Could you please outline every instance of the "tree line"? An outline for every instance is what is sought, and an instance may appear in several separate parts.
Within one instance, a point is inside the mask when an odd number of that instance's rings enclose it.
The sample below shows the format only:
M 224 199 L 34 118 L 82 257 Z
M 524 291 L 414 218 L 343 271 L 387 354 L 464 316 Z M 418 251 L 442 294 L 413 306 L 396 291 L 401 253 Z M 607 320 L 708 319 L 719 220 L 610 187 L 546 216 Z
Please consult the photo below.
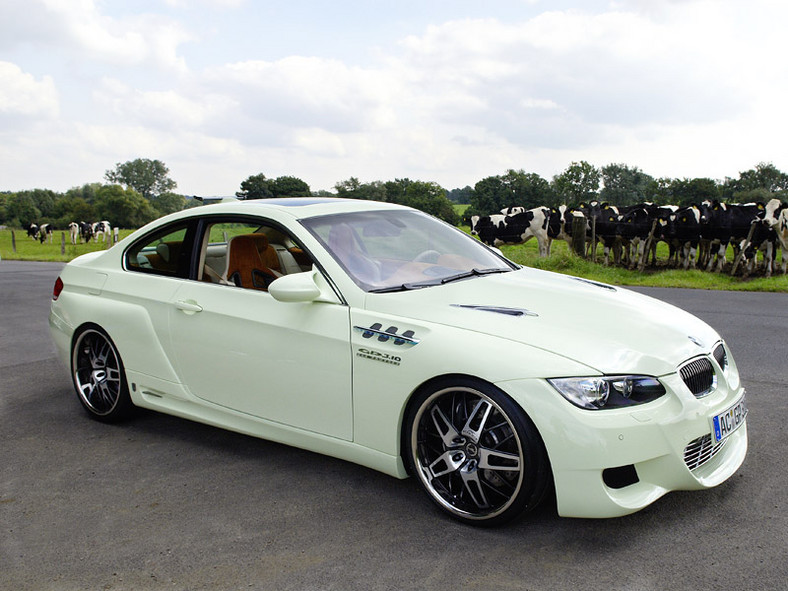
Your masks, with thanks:
M 461 222 L 453 204 L 470 204 L 465 216 L 491 214 L 513 205 L 529 208 L 586 202 L 597 200 L 620 206 L 648 202 L 658 204 L 688 205 L 709 200 L 745 202 L 760 201 L 765 202 L 774 197 L 782 198 L 788 191 L 788 175 L 769 163 L 760 163 L 752 169 L 739 173 L 738 178 L 727 178 L 720 182 L 709 178 L 654 178 L 637 168 L 622 164 L 612 164 L 599 168 L 585 161 L 571 163 L 567 169 L 549 181 L 537 174 L 511 169 L 502 174 L 481 179 L 473 186 L 446 190 L 437 183 L 404 178 L 387 181 L 362 182 L 355 177 L 335 183 L 334 191 L 312 191 L 306 182 L 294 176 L 268 178 L 262 173 L 252 175 L 241 182 L 236 197 L 240 199 L 255 199 L 312 196 L 326 196 L 392 202 L 422 210 L 455 225 Z M 115 227 L 135 228 L 163 215 L 200 204 L 200 200 L 173 192 L 178 184 L 169 177 L 169 169 L 159 160 L 137 159 L 116 165 L 105 173 L 105 183 L 91 183 L 59 193 L 46 189 L 35 189 L 16 192 L 0 192 L 0 225 L 25 228 L 32 223 L 52 223 L 56 228 L 65 229 L 71 221 L 110 220 Z
M 760 163 L 752 169 L 740 173 L 738 178 L 728 177 L 721 182 L 708 178 L 655 178 L 634 167 L 623 164 L 611 164 L 598 168 L 584 161 L 572 163 L 565 171 L 548 181 L 536 174 L 523 171 L 508 170 L 504 175 L 483 178 L 472 188 L 466 187 L 463 194 L 471 205 L 465 215 L 490 215 L 510 206 L 522 206 L 528 209 L 543 206 L 555 207 L 562 204 L 575 205 L 596 200 L 618 206 L 627 206 L 642 203 L 687 206 L 705 201 L 746 202 L 765 202 L 774 197 L 783 198 L 788 190 L 788 175 L 769 163 Z

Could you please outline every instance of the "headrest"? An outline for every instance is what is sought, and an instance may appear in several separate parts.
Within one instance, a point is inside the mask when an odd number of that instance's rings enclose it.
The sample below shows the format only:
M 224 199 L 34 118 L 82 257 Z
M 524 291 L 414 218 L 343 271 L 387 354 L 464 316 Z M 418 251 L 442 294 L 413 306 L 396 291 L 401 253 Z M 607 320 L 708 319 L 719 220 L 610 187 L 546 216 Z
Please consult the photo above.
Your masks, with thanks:
M 170 249 L 167 244 L 162 242 L 156 246 L 156 251 L 158 255 L 162 257 L 165 262 L 170 262 Z
M 252 233 L 250 234 L 245 234 L 234 237 L 232 240 L 241 239 L 244 241 L 250 241 L 254 243 L 259 253 L 263 253 L 268 247 L 269 243 L 268 237 L 264 234 L 258 233 Z

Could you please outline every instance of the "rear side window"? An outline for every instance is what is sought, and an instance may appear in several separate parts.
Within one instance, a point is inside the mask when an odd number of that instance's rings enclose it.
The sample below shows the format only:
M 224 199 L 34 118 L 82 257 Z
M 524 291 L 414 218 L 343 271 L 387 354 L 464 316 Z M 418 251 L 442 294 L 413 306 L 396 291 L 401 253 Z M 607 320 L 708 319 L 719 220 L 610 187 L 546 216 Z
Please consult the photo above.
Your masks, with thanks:
M 169 276 L 186 278 L 189 274 L 191 242 L 189 238 L 189 223 L 185 222 L 167 228 L 154 234 L 145 237 L 130 247 L 126 253 L 126 266 L 128 270 Z

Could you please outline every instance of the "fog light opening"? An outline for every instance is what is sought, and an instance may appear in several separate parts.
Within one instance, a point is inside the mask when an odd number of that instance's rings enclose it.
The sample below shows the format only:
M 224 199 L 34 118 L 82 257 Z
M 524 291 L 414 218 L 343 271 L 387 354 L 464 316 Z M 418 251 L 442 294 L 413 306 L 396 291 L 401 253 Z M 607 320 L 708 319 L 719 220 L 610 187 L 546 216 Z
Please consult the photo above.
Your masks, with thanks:
M 640 482 L 634 465 L 623 466 L 605 469 L 602 474 L 603 481 L 607 487 L 614 489 L 620 489 Z

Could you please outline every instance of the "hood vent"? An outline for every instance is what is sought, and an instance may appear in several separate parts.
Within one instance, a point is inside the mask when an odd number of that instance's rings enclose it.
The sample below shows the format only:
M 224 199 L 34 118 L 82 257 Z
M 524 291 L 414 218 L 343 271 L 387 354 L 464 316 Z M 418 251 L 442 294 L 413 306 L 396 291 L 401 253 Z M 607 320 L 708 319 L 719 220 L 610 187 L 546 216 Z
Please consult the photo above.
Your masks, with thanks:
M 618 290 L 613 286 L 595 281 L 577 277 L 569 276 L 571 279 L 591 285 L 611 291 L 615 292 Z
M 527 316 L 538 317 L 538 314 L 523 308 L 514 308 L 489 305 L 475 305 L 455 304 L 451 304 L 451 306 L 461 308 L 496 313 L 516 317 Z

